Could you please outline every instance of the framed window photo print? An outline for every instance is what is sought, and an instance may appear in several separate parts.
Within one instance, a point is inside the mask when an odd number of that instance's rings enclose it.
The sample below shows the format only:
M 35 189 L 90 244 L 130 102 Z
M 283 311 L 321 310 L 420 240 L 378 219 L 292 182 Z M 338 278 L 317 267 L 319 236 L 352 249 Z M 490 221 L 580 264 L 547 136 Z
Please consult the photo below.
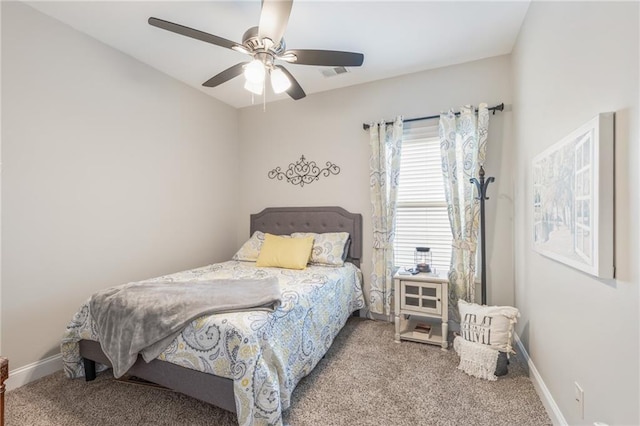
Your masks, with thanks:
M 532 162 L 533 186 L 533 239 L 534 249 L 541 254 L 599 278 L 610 279 L 614 277 L 614 113 L 601 113 L 535 157 Z

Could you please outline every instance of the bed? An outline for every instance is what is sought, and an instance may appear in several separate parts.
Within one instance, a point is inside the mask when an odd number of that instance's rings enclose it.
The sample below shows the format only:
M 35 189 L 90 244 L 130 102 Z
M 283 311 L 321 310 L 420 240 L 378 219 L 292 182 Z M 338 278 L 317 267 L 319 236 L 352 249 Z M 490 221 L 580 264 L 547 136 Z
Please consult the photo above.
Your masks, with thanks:
M 157 358 L 147 363 L 140 357 L 126 373 L 158 384 L 236 413 L 239 425 L 282 424 L 282 411 L 289 407 L 291 395 L 298 382 L 310 372 L 324 355 L 350 315 L 364 307 L 362 289 L 362 275 L 359 269 L 362 252 L 362 216 L 337 207 L 290 207 L 286 208 L 268 208 L 250 217 L 250 236 L 257 231 L 278 235 L 289 235 L 295 232 L 317 233 L 346 232 L 350 235 L 344 266 L 309 266 L 301 271 L 277 268 L 259 268 L 252 262 L 233 260 L 156 278 L 156 280 L 205 280 L 214 277 L 230 278 L 247 277 L 276 277 L 282 293 L 281 305 L 274 312 L 256 311 L 223 313 L 203 316 L 190 323 Z M 112 365 L 103 350 L 87 301 L 76 313 L 68 326 L 61 345 L 65 374 L 71 378 L 85 377 L 87 381 L 94 380 L 96 373 Z

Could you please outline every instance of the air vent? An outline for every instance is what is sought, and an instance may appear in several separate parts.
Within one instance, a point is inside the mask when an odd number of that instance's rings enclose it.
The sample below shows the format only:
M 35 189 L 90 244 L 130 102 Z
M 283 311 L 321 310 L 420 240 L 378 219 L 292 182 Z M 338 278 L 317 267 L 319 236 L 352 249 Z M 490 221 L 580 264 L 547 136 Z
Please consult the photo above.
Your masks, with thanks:
M 325 77 L 331 77 L 350 72 L 345 67 L 341 66 L 337 67 L 327 68 L 321 70 L 322 75 Z

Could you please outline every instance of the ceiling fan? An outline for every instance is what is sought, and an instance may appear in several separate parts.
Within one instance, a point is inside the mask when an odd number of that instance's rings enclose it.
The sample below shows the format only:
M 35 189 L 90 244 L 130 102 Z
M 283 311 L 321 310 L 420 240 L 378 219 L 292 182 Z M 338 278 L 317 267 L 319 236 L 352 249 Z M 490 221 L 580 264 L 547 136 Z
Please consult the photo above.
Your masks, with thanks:
M 207 87 L 215 87 L 244 73 L 246 80 L 244 88 L 257 95 L 263 94 L 267 73 L 270 77 L 272 89 L 276 93 L 286 92 L 294 101 L 306 97 L 305 92 L 289 71 L 281 65 L 275 63 L 277 59 L 290 63 L 304 65 L 354 67 L 363 65 L 364 54 L 351 52 L 324 50 L 300 49 L 287 50 L 283 36 L 290 16 L 293 0 L 263 0 L 259 25 L 248 29 L 244 34 L 241 44 L 195 29 L 153 17 L 148 20 L 150 25 L 185 36 L 237 51 L 253 57 L 253 60 L 239 63 L 221 72 L 202 84 Z

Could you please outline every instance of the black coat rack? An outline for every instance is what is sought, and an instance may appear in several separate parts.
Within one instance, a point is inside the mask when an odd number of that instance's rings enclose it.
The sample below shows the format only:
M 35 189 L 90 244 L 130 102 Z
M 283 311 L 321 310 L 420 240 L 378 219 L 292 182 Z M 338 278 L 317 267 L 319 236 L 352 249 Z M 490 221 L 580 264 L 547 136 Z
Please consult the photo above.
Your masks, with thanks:
M 486 305 L 486 274 L 485 229 L 485 200 L 489 199 L 486 194 L 489 183 L 494 182 L 496 178 L 492 177 L 485 178 L 485 173 L 482 164 L 479 171 L 479 180 L 475 178 L 471 178 L 469 181 L 475 185 L 479 195 L 475 198 L 480 201 L 481 247 L 481 300 L 483 305 Z

